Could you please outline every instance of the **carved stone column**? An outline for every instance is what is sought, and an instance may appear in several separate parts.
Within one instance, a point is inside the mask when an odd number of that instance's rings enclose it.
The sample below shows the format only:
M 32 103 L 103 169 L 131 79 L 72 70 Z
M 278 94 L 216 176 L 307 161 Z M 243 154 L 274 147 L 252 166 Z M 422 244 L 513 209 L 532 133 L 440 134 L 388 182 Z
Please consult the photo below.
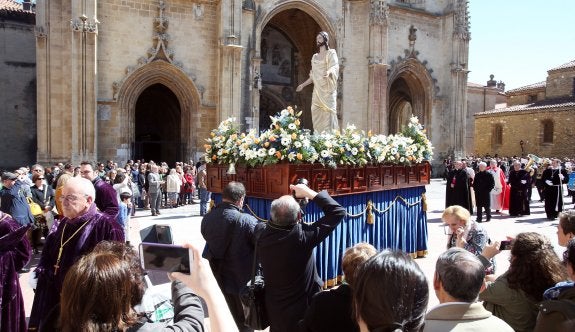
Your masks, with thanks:
M 83 160 L 97 161 L 97 142 L 98 144 L 96 89 L 96 55 L 98 24 L 96 13 L 97 9 L 96 2 L 82 3 L 72 1 L 72 17 L 70 23 L 72 34 L 71 52 L 72 56 L 72 70 L 71 74 L 72 88 L 72 96 L 71 105 L 72 121 L 71 162 L 77 163 Z
M 368 117 L 368 130 L 370 130 L 374 133 L 382 133 L 387 134 L 389 127 L 389 120 L 387 114 L 388 93 L 387 92 L 387 82 L 388 78 L 387 73 L 388 65 L 380 63 L 369 63 L 369 94 Z
M 243 49 L 240 38 L 241 36 L 242 0 L 222 0 L 220 4 L 220 23 L 221 21 L 220 32 L 221 49 L 220 56 L 220 82 L 219 101 L 220 121 L 230 117 L 236 117 L 238 121 L 242 121 L 241 117 L 241 78 L 242 72 L 241 68 L 242 52 Z
M 369 53 L 368 63 L 369 69 L 369 94 L 368 117 L 368 129 L 376 133 L 387 133 L 389 126 L 387 112 L 387 72 L 388 66 L 386 65 L 387 47 L 388 15 L 388 6 L 385 0 L 370 0 Z
M 453 150 L 455 158 L 459 159 L 466 155 L 464 140 L 465 137 L 464 133 L 467 116 L 467 97 L 468 53 L 470 36 L 469 27 L 468 0 L 456 0 L 455 8 L 454 23 L 452 57 L 451 67 L 452 87 L 452 100 L 451 105 L 453 118 L 452 123 L 452 142 L 454 142 Z

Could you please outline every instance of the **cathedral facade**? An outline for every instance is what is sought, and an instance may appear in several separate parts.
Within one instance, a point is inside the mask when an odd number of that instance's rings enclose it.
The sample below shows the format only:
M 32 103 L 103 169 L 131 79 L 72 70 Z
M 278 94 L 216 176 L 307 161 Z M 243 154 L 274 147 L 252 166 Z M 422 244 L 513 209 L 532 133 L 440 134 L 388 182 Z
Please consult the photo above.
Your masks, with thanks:
M 470 39 L 467 0 L 121 0 L 38 0 L 36 8 L 38 161 L 48 163 L 61 161 L 151 159 L 172 163 L 179 160 L 196 160 L 203 154 L 205 139 L 220 121 L 234 116 L 243 129 L 267 129 L 270 116 L 291 104 L 303 110 L 302 121 L 304 127 L 311 128 L 310 106 L 312 86 L 296 94 L 295 87 L 308 78 L 311 66 L 310 59 L 316 51 L 315 39 L 320 30 L 329 33 L 329 45 L 337 51 L 340 68 L 338 87 L 338 115 L 340 126 L 354 124 L 357 128 L 376 133 L 390 134 L 398 132 L 412 114 L 419 117 L 435 147 L 434 165 L 448 155 L 461 156 L 464 152 L 468 44 Z

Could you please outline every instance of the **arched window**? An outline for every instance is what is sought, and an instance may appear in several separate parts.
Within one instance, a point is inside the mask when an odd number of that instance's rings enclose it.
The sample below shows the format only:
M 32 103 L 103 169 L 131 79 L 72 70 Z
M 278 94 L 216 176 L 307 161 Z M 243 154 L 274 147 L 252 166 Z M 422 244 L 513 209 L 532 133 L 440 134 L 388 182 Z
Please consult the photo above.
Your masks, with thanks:
M 548 119 L 549 120 L 543 120 L 542 123 L 542 143 L 553 143 L 554 129 L 554 125 L 553 121 Z
M 492 129 L 492 145 L 495 146 L 499 146 L 503 144 L 503 126 L 500 124 L 495 124 Z

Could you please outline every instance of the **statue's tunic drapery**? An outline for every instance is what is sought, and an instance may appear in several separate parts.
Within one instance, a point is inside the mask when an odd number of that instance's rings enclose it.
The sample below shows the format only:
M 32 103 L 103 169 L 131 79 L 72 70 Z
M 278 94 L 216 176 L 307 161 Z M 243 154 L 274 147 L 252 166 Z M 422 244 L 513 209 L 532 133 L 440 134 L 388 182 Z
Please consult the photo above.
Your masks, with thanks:
M 335 49 L 329 49 L 325 55 L 325 59 L 320 59 L 318 53 L 314 54 L 311 61 L 312 69 L 310 73 L 314 86 L 311 107 L 311 111 L 314 131 L 318 133 L 325 131 L 330 131 L 333 129 L 339 129 L 338 125 L 336 105 L 337 91 L 337 82 L 339 74 L 339 67 L 337 55 Z M 327 71 L 328 76 L 325 77 Z

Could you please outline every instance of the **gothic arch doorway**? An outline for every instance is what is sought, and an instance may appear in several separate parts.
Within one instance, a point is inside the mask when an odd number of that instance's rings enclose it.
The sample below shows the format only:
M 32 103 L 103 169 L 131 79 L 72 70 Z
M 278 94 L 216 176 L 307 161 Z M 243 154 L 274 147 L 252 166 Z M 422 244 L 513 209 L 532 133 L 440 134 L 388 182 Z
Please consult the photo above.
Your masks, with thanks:
M 421 124 L 425 127 L 429 124 L 432 105 L 432 91 L 434 91 L 434 82 L 426 68 L 415 59 L 408 59 L 396 67 L 389 76 L 389 116 L 389 133 L 394 134 L 400 132 L 408 123 L 411 116 L 417 116 Z
M 277 8 L 264 19 L 259 40 L 259 53 L 261 58 L 260 71 L 262 82 L 259 104 L 259 130 L 265 130 L 269 125 L 269 116 L 274 115 L 287 105 L 297 106 L 303 112 L 301 118 L 303 128 L 313 129 L 310 110 L 313 86 L 306 87 L 301 93 L 294 92 L 297 86 L 308 78 L 311 67 L 311 57 L 316 51 L 315 37 L 321 31 L 328 31 L 330 38 L 330 47 L 336 47 L 335 39 L 330 28 L 324 19 L 324 14 L 320 12 L 318 8 L 298 2 L 286 2 L 281 8 Z
M 156 162 L 166 161 L 169 165 L 174 165 L 176 161 L 183 161 L 183 154 L 184 150 L 181 138 L 181 124 L 182 114 L 179 101 L 175 94 L 168 88 L 161 84 L 153 84 L 145 89 L 137 99 L 135 109 L 135 138 L 133 151 L 136 159 L 154 160 Z

